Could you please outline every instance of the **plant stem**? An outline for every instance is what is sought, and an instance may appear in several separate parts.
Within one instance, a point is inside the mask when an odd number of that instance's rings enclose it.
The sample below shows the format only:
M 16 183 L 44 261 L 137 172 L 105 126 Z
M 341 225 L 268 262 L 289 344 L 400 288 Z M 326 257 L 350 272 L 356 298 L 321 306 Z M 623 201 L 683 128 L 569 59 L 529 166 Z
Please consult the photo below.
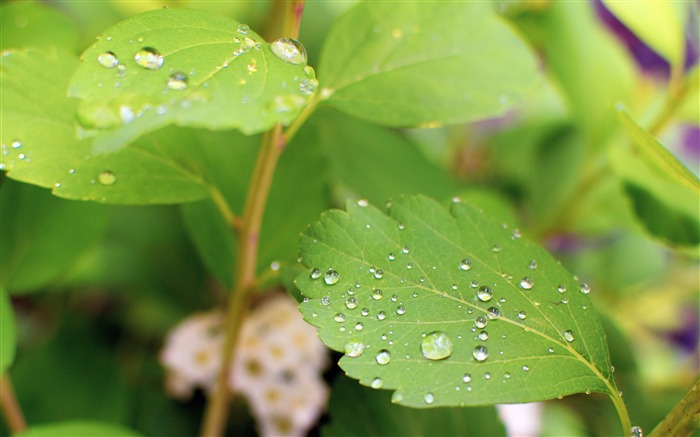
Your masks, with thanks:
M 628 411 L 621 396 L 617 393 L 612 393 L 612 391 L 609 395 L 616 409 L 617 413 L 622 425 L 623 431 L 623 436 L 629 436 L 631 427 L 631 423 Z
M 278 161 L 290 137 L 286 137 L 280 124 L 265 133 L 247 193 L 242 219 L 234 223 L 238 233 L 233 289 L 230 296 L 224 324 L 225 339 L 222 354 L 222 366 L 219 371 L 213 393 L 208 403 L 201 429 L 201 437 L 222 437 L 226 425 L 231 390 L 230 377 L 231 364 L 234 360 L 235 351 L 244 315 L 248 306 L 248 297 L 255 288 L 260 233 L 264 211 Z M 304 0 L 288 1 L 282 28 L 282 35 L 297 39 Z M 295 132 L 308 115 L 294 122 Z
M 8 427 L 12 434 L 18 434 L 24 431 L 27 427 L 23 414 L 15 395 L 10 378 L 6 372 L 0 380 L 0 405 Z
M 677 110 L 682 104 L 685 96 L 689 94 L 697 85 L 698 78 L 696 73 L 684 78 L 682 68 L 679 70 L 675 68 L 672 72 L 672 76 L 668 88 L 667 96 L 661 111 L 651 123 L 648 130 L 652 136 L 657 137 L 663 130 Z
M 656 427 L 649 435 L 649 437 L 682 437 L 689 436 L 696 430 L 700 428 L 700 379 L 693 386 L 685 396 L 681 400 Z

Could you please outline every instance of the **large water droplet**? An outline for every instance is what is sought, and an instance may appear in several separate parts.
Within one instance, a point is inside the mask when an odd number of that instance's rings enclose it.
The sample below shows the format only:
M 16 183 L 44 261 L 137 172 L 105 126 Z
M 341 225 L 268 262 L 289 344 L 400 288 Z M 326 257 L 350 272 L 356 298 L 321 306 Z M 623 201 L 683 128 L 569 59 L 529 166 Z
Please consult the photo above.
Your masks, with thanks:
M 475 326 L 480 329 L 482 329 L 487 326 L 488 320 L 483 316 L 479 316 L 475 318 Z
M 630 429 L 630 437 L 643 437 L 643 429 L 639 426 L 632 426 Z
M 110 51 L 99 54 L 97 59 L 100 64 L 105 67 L 110 69 L 116 67 L 119 63 L 118 57 Z
M 383 297 L 383 293 L 381 289 L 376 289 L 372 291 L 372 298 L 375 300 L 381 300 Z
M 116 176 L 110 171 L 104 171 L 98 175 L 98 182 L 103 185 L 110 186 L 108 185 L 113 185 L 116 181 Z
M 379 389 L 383 386 L 383 382 L 381 378 L 377 377 L 372 380 L 370 384 L 370 387 L 374 389 Z
M 523 277 L 520 282 L 520 287 L 527 290 L 532 289 L 534 285 L 534 281 L 529 277 Z
M 481 331 L 478 336 L 478 339 L 484 341 L 486 341 L 489 337 L 489 336 L 487 331 Z
M 342 313 L 338 313 L 334 316 L 334 320 L 339 323 L 341 323 L 345 321 L 346 319 L 344 314 Z
M 386 313 L 383 311 L 379 311 L 377 314 L 377 319 L 381 321 L 386 319 Z
M 406 313 L 406 308 L 403 306 L 398 306 L 396 310 L 396 312 L 398 315 L 402 315 Z
M 591 290 L 589 285 L 586 283 L 582 283 L 580 286 L 580 292 L 584 294 L 589 294 Z
M 315 279 L 313 280 L 320 278 L 322 274 L 321 270 L 317 268 L 315 268 L 311 270 L 310 275 L 311 279 Z
M 488 350 L 485 346 L 479 345 L 477 346 L 476 346 L 472 353 L 473 357 L 478 361 L 481 362 L 485 361 L 488 357 Z
M 495 307 L 489 307 L 487 311 L 487 317 L 490 319 L 498 319 L 501 315 L 501 313 L 499 309 Z
M 424 395 L 424 400 L 426 404 L 431 404 L 434 402 L 435 398 L 433 394 L 434 393 L 429 392 Z
M 487 286 L 482 286 L 478 289 L 477 294 L 477 296 L 481 301 L 486 302 L 491 300 L 492 298 L 493 292 L 491 288 Z
M 357 299 L 354 297 L 350 297 L 346 299 L 346 307 L 349 309 L 354 309 L 357 307 L 358 303 Z
M 421 345 L 421 350 L 424 357 L 430 360 L 441 360 L 447 358 L 452 354 L 453 348 L 453 343 L 446 333 L 439 331 L 434 331 L 423 338 Z
M 287 63 L 294 64 L 306 64 L 307 60 L 307 56 L 305 48 L 296 40 L 288 38 L 282 38 L 273 42 L 268 46 L 275 56 Z
M 134 57 L 135 62 L 140 66 L 146 69 L 152 70 L 156 70 L 160 69 L 163 65 L 164 61 L 164 57 L 156 49 L 149 47 L 145 47 L 138 51 L 137 51 Z
M 391 360 L 391 355 L 389 351 L 384 349 L 377 354 L 376 359 L 377 363 L 381 365 L 385 365 L 389 363 Z
M 359 340 L 354 339 L 345 344 L 344 350 L 346 355 L 352 357 L 357 357 L 361 356 L 363 352 L 365 347 L 364 343 Z
M 471 269 L 472 267 L 472 263 L 470 259 L 464 258 L 466 259 L 462 259 L 459 264 L 459 268 L 464 271 L 467 271 Z
M 376 279 L 380 279 L 383 278 L 384 274 L 383 270 L 379 269 L 376 269 L 373 274 Z
M 171 74 L 168 79 L 167 86 L 169 89 L 176 90 L 183 90 L 187 88 L 188 84 L 188 79 L 187 75 L 183 72 L 178 71 Z
M 325 274 L 324 277 L 324 282 L 328 285 L 333 285 L 337 283 L 339 281 L 340 277 L 339 273 L 336 270 L 332 269 L 328 269 Z
M 564 337 L 567 342 L 573 342 L 574 340 L 574 336 L 572 331 L 570 330 L 568 330 L 563 333 L 563 335 Z

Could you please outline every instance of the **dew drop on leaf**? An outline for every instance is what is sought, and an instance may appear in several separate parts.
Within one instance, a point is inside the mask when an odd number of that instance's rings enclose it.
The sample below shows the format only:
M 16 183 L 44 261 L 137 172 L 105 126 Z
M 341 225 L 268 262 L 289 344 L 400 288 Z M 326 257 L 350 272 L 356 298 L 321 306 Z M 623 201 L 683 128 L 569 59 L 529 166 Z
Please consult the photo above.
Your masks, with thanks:
M 462 380 L 464 383 L 468 383 L 471 382 L 471 375 L 469 373 L 465 373 L 462 378 Z
M 580 286 L 580 292 L 584 294 L 589 294 L 591 290 L 589 285 L 586 283 L 582 283 Z
M 472 263 L 470 259 L 464 258 L 466 259 L 462 259 L 459 264 L 459 268 L 464 271 L 467 271 L 471 269 L 472 267 Z
M 501 313 L 499 309 L 495 307 L 489 307 L 487 311 L 487 317 L 490 319 L 497 319 L 500 317 Z
M 488 350 L 485 346 L 481 345 L 477 345 L 479 346 L 476 346 L 472 353 L 473 357 L 478 361 L 481 362 L 485 361 L 488 357 Z
M 357 307 L 358 303 L 357 299 L 354 297 L 350 297 L 346 299 L 346 307 L 349 309 L 354 309 Z
M 140 66 L 146 69 L 152 70 L 156 70 L 160 69 L 163 65 L 164 61 L 164 57 L 156 49 L 149 47 L 145 47 L 138 51 L 137 51 L 134 57 L 135 62 Z
M 391 355 L 389 351 L 385 349 L 383 349 L 377 354 L 376 359 L 375 357 L 377 363 L 381 365 L 386 365 L 390 363 L 391 359 Z
M 374 389 L 379 389 L 383 386 L 383 382 L 381 378 L 377 377 L 372 380 L 370 384 L 370 387 Z
M 328 295 L 321 297 L 321 301 L 322 305 L 327 306 L 330 304 L 330 296 L 326 296 Z
M 306 64 L 307 60 L 307 54 L 305 48 L 296 40 L 289 38 L 281 38 L 269 44 L 270 49 L 274 55 L 286 63 L 295 64 Z
M 479 316 L 475 318 L 475 326 L 478 328 L 482 329 L 487 326 L 488 320 L 483 316 Z
M 534 285 L 534 281 L 529 277 L 523 277 L 520 282 L 520 287 L 526 290 L 532 289 Z
M 491 379 L 491 375 L 490 372 L 485 372 L 484 374 L 484 378 L 485 380 L 489 380 Z
M 484 341 L 488 339 L 489 337 L 488 332 L 486 331 L 481 331 L 478 336 L 478 339 Z
M 477 294 L 477 296 L 481 301 L 486 302 L 491 300 L 492 298 L 493 292 L 491 288 L 487 286 L 482 286 L 478 289 Z
M 342 313 L 338 313 L 334 316 L 334 320 L 339 323 L 341 323 L 345 321 L 345 315 Z
M 384 274 L 383 270 L 379 269 L 376 269 L 373 274 L 376 279 L 380 279 L 383 278 Z
M 336 270 L 332 269 L 328 269 L 325 274 L 324 277 L 324 282 L 328 285 L 333 285 L 337 283 L 339 281 L 340 277 L 339 273 Z
M 249 26 L 245 24 L 240 24 L 237 29 L 237 32 L 242 35 L 247 35 L 249 31 Z
M 567 289 L 566 286 L 562 285 L 560 285 L 557 287 L 557 291 L 560 293 L 562 293 L 566 292 Z
M 380 321 L 385 319 L 386 317 L 386 313 L 383 311 L 379 311 L 377 315 L 377 319 L 380 320 Z
M 361 311 L 361 315 L 366 317 L 367 316 L 369 315 L 369 309 L 367 308 L 363 308 Z
M 364 350 L 365 346 L 361 341 L 354 339 L 345 344 L 344 350 L 346 355 L 354 358 L 361 356 Z
M 524 320 L 527 316 L 527 315 L 525 311 L 519 311 L 518 314 L 518 318 L 522 320 Z
M 572 331 L 570 330 L 568 330 L 563 333 L 563 335 L 564 337 L 567 342 L 573 342 L 574 340 L 574 336 Z
M 311 279 L 315 279 L 313 280 L 320 278 L 322 273 L 320 269 L 316 268 L 315 268 L 311 270 L 310 275 Z
M 429 392 L 424 395 L 424 400 L 426 404 L 431 404 L 434 402 L 435 398 L 433 394 Z
M 360 322 L 357 322 L 355 326 L 355 330 L 360 331 L 362 331 L 364 329 L 364 325 Z
M 99 54 L 97 59 L 100 64 L 104 67 L 110 69 L 115 68 L 119 63 L 118 57 L 110 51 Z
M 176 90 L 183 90 L 187 88 L 188 84 L 188 79 L 187 75 L 183 72 L 178 71 L 171 74 L 168 79 L 167 86 L 169 89 Z
M 98 175 L 98 182 L 103 185 L 109 186 L 114 184 L 116 181 L 116 176 L 110 171 L 104 171 Z
M 11 147 L 14 149 L 18 149 L 22 147 L 22 142 L 19 140 L 15 140 L 11 143 Z
M 402 315 L 406 313 L 406 308 L 403 306 L 399 306 L 398 308 L 397 306 L 396 312 L 398 315 Z
M 424 357 L 430 360 L 441 360 L 451 356 L 453 349 L 453 345 L 452 341 L 446 333 L 439 331 L 434 331 L 424 337 L 421 343 L 421 350 Z
M 632 426 L 630 429 L 630 437 L 643 437 L 643 431 L 641 427 L 639 426 Z

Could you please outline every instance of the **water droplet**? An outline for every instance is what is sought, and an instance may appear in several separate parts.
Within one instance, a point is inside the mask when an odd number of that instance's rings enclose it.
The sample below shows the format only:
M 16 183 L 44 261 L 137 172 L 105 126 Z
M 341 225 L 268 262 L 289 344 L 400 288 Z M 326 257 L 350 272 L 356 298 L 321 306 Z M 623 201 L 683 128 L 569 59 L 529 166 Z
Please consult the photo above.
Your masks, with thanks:
M 288 38 L 281 38 L 271 43 L 269 46 L 274 55 L 286 63 L 295 64 L 306 64 L 307 60 L 307 56 L 305 48 L 296 40 Z
M 379 311 L 377 315 L 377 319 L 380 320 L 380 321 L 385 319 L 386 317 L 386 313 L 383 311 Z
M 484 374 L 484 378 L 485 380 L 489 380 L 491 379 L 491 375 L 490 372 L 485 372 Z
M 470 259 L 465 258 L 461 260 L 459 264 L 459 268 L 464 271 L 467 271 L 471 269 L 472 267 L 472 263 Z
M 336 313 L 335 317 L 334 315 L 334 320 L 339 323 L 341 323 L 345 321 L 346 319 L 344 314 L 342 313 Z
M 468 383 L 471 382 L 471 375 L 469 373 L 465 373 L 462 378 L 462 380 L 464 383 Z
M 424 357 L 430 360 L 441 360 L 447 358 L 452 354 L 453 348 L 453 343 L 446 333 L 439 331 L 434 331 L 424 337 L 421 343 L 421 350 Z
M 304 79 L 299 82 L 299 88 L 300 92 L 304 94 L 309 95 L 313 94 L 314 92 L 317 88 L 319 84 L 319 83 L 317 79 Z
M 525 365 L 523 365 L 522 368 L 523 371 L 529 371 L 529 366 Z
M 490 319 L 497 319 L 500 317 L 501 313 L 499 309 L 495 307 L 489 307 L 487 311 L 487 317 Z
M 355 330 L 360 331 L 362 331 L 364 327 L 362 323 L 361 322 L 357 322 L 355 326 Z
M 358 302 L 356 298 L 354 297 L 350 297 L 346 299 L 346 307 L 349 309 L 355 309 L 357 306 Z
M 257 64 L 257 60 L 256 59 L 252 59 L 250 63 L 247 66 L 247 71 L 250 73 L 256 73 L 258 70 Z
M 379 389 L 383 386 L 383 382 L 381 378 L 377 377 L 372 380 L 370 384 L 370 387 L 374 389 Z
M 135 53 L 134 58 L 135 62 L 140 66 L 146 69 L 153 70 L 157 70 L 161 68 L 164 62 L 164 57 L 156 49 L 149 47 L 145 47 Z
M 14 149 L 18 149 L 22 147 L 22 142 L 19 140 L 15 140 L 11 143 L 11 147 Z
M 109 186 L 114 184 L 116 181 L 116 176 L 110 171 L 104 171 L 98 175 L 98 182 L 103 185 Z
M 481 301 L 486 302 L 491 300 L 492 298 L 493 292 L 491 288 L 487 286 L 482 286 L 478 289 L 477 294 L 477 296 Z
M 435 398 L 433 394 L 434 393 L 429 392 L 424 395 L 424 400 L 426 404 L 431 404 L 434 402 Z
M 563 293 L 567 291 L 567 290 L 566 286 L 562 285 L 560 285 L 557 287 L 557 291 L 560 293 Z
M 480 329 L 481 329 L 485 328 L 488 322 L 488 320 L 483 316 L 479 316 L 475 318 L 475 326 Z
M 339 273 L 336 270 L 332 269 L 328 269 L 325 274 L 324 277 L 324 282 L 328 285 L 333 285 L 337 283 L 339 281 L 340 277 Z
M 383 278 L 384 274 L 383 270 L 379 269 L 376 269 L 373 274 L 376 279 L 380 279 Z
M 376 358 L 377 363 L 381 365 L 387 365 L 391 360 L 391 355 L 389 351 L 385 349 L 383 349 L 377 354 L 375 360 Z
M 321 270 L 317 268 L 315 268 L 311 270 L 310 275 L 311 279 L 315 279 L 313 280 L 320 278 L 322 274 Z
M 370 313 L 368 308 L 363 308 L 361 311 L 361 315 L 365 317 L 369 315 L 369 313 Z
M 383 291 L 380 289 L 374 289 L 372 292 L 372 298 L 375 300 L 381 300 L 383 297 Z
M 484 341 L 488 339 L 489 337 L 488 332 L 486 331 L 481 331 L 478 336 L 478 339 Z
M 354 339 L 346 343 L 344 348 L 345 354 L 353 358 L 361 356 L 364 350 L 365 346 L 361 341 Z
M 481 362 L 485 361 L 488 357 L 488 350 L 485 346 L 479 345 L 477 346 L 476 346 L 472 353 L 473 357 L 478 361 Z
M 580 292 L 584 294 L 589 294 L 591 290 L 589 285 L 586 283 L 582 283 L 580 286 Z
M 554 353 L 554 349 L 551 347 L 548 348 L 548 353 Z
M 497 253 L 501 252 L 502 249 L 500 245 L 497 244 L 492 246 L 492 252 Z
M 111 69 L 119 65 L 119 61 L 117 55 L 110 51 L 99 54 L 97 59 L 100 64 L 106 68 Z
M 394 261 L 396 258 L 395 254 L 393 253 L 389 253 L 388 258 L 389 261 Z
M 519 311 L 517 317 L 522 320 L 524 320 L 527 316 L 526 312 L 524 311 Z
M 401 251 L 403 254 L 408 254 L 410 252 L 410 248 L 407 246 L 403 246 L 403 249 L 402 247 Z
M 178 71 L 171 74 L 168 79 L 167 86 L 169 89 L 176 90 L 183 90 L 187 88 L 188 84 L 188 79 L 187 75 L 183 72 Z
M 391 296 L 391 301 L 393 302 L 397 302 L 398 300 L 398 296 L 399 295 L 395 294 Z
M 505 372 L 504 374 L 504 378 L 506 379 L 510 379 L 511 375 L 509 372 Z
M 326 296 L 328 295 L 321 297 L 321 301 L 322 305 L 327 306 L 330 304 L 330 296 Z
M 572 331 L 570 330 L 568 330 L 563 333 L 563 335 L 564 337 L 567 342 L 571 342 L 574 341 L 574 336 Z
M 639 426 L 632 426 L 630 429 L 630 437 L 643 437 L 643 429 Z
M 397 306 L 396 312 L 398 315 L 402 315 L 406 313 L 406 308 L 403 306 L 399 306 L 398 308 Z
M 411 270 L 413 267 L 412 263 L 407 263 L 406 268 L 407 270 Z
M 247 35 L 249 31 L 249 26 L 245 24 L 240 24 L 237 29 L 237 32 L 242 35 Z
M 532 289 L 534 285 L 534 281 L 529 277 L 523 277 L 520 282 L 520 287 L 527 290 Z
M 537 262 L 535 260 L 531 260 L 528 266 L 528 268 L 533 270 L 537 268 Z

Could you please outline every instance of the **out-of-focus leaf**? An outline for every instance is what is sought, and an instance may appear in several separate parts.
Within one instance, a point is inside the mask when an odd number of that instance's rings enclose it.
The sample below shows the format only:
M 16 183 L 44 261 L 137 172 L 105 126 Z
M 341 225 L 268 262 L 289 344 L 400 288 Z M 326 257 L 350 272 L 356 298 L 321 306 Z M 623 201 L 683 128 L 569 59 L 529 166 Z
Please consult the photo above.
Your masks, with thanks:
M 485 436 L 494 437 L 507 435 L 499 419 L 494 407 L 478 407 L 458 409 L 445 408 L 426 410 L 416 410 L 392 404 L 390 393 L 374 390 L 356 384 L 348 378 L 340 376 L 334 382 L 329 403 L 329 423 L 322 427 L 320 435 L 329 437 L 344 436 L 368 437 L 373 436 Z
M 9 295 L 5 292 L 4 288 L 0 287 L 0 375 L 4 374 L 5 370 L 13 363 L 15 355 L 16 343 L 15 325 L 14 314 L 11 301 Z
M 387 215 L 363 202 L 346 204 L 347 211 L 330 210 L 304 232 L 299 243 L 303 264 L 312 270 L 297 277 L 296 284 L 309 300 L 299 306 L 306 320 L 319 328 L 318 336 L 332 349 L 346 352 L 339 365 L 352 377 L 364 384 L 394 390 L 392 401 L 412 407 L 463 406 L 537 401 L 589 390 L 617 396 L 603 330 L 587 295 L 589 289 L 566 271 L 540 247 L 521 239 L 518 232 L 491 221 L 471 206 L 454 202 L 449 212 L 439 204 L 421 196 L 401 198 L 392 202 Z
M 313 91 L 313 70 L 305 70 L 305 52 L 302 59 L 303 47 L 298 47 L 289 42 L 268 44 L 247 27 L 225 16 L 194 9 L 160 9 L 134 16 L 106 30 L 96 43 L 82 54 L 82 63 L 69 86 L 69 95 L 80 99 L 78 115 L 82 123 L 89 128 L 110 129 L 96 134 L 95 150 L 108 151 L 119 149 L 141 135 L 171 124 L 212 129 L 238 129 L 247 134 L 263 132 L 278 123 L 289 124 L 305 105 Z M 291 55 L 283 60 L 272 50 L 278 47 Z
M 36 291 L 43 287 L 62 282 L 72 269 L 79 257 L 96 244 L 106 228 L 107 218 L 107 211 L 104 206 L 82 202 L 72 202 L 53 197 L 45 190 L 12 181 L 7 179 L 0 190 L 0 205 L 2 212 L 2 219 L 0 223 L 0 233 L 2 240 L 0 247 L 1 258 L 0 269 L 2 273 L 0 281 L 3 287 L 10 293 L 24 293 Z
M 142 435 L 123 426 L 111 423 L 88 421 L 69 421 L 48 424 L 34 425 L 30 426 L 27 430 L 17 434 L 17 437 L 141 437 Z
M 52 8 L 32 1 L 24 1 L 20 2 L 10 2 L 3 4 L 0 8 L 0 50 L 33 46 L 39 47 L 56 46 L 72 52 L 77 50 L 78 32 L 73 22 L 63 14 Z
M 361 2 L 338 19 L 325 42 L 319 65 L 319 77 L 323 86 L 321 97 L 331 106 L 357 117 L 388 126 L 404 126 L 450 124 L 480 119 L 501 114 L 518 102 L 526 92 L 534 86 L 537 76 L 535 58 L 525 44 L 495 14 L 489 4 L 481 2 L 409 2 L 398 6 L 385 2 Z

